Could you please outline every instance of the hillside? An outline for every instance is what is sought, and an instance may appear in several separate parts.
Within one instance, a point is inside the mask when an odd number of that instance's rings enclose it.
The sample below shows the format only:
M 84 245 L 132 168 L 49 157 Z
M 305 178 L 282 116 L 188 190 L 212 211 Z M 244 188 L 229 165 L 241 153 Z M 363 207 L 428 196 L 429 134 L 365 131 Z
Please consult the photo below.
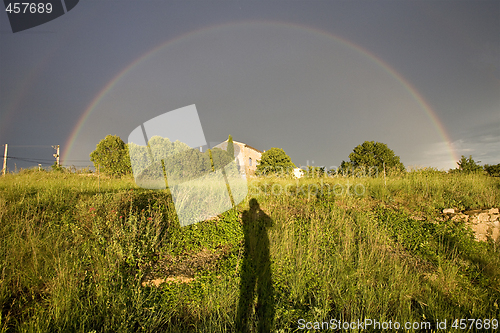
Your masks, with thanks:
M 377 331 L 375 323 L 418 323 L 410 331 L 437 331 L 436 323 L 446 320 L 448 329 L 460 318 L 482 319 L 461 331 L 474 331 L 481 325 L 483 331 L 493 331 L 500 318 L 500 241 L 478 242 L 464 220 L 447 218 L 442 209 L 470 210 L 500 207 L 500 179 L 477 174 L 451 174 L 430 170 L 422 170 L 388 178 L 331 178 L 291 180 L 263 178 L 251 180 L 249 197 L 236 208 L 210 220 L 180 228 L 168 193 L 137 188 L 131 178 L 101 180 L 76 174 L 29 171 L 0 177 L 0 233 L 2 237 L 0 252 L 0 332 L 34 331 L 47 332 L 225 332 L 248 331 L 299 332 L 320 327 L 334 331 L 343 324 L 361 321 L 366 331 Z

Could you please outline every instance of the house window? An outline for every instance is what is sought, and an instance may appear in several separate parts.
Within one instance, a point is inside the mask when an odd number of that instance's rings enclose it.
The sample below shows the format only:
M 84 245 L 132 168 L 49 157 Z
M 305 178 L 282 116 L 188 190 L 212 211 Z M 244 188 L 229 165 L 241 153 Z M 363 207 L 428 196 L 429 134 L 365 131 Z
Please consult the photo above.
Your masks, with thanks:
M 253 159 L 249 158 L 249 166 L 252 166 L 252 160 Z

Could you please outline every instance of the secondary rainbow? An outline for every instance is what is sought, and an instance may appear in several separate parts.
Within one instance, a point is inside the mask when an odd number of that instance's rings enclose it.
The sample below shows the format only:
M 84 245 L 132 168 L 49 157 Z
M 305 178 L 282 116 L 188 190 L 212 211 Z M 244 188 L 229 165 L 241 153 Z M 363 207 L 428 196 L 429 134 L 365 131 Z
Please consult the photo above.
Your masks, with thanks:
M 242 21 L 244 22 L 229 23 L 212 26 L 186 33 L 162 43 L 132 62 L 108 82 L 91 102 L 78 121 L 65 145 L 65 148 L 62 155 L 63 165 L 75 142 L 84 124 L 95 108 L 103 98 L 114 86 L 121 78 L 138 64 L 145 60 L 157 51 L 163 48 L 169 44 L 174 43 L 185 38 L 208 30 L 217 29 L 237 24 L 252 23 L 264 23 L 299 28 L 325 35 L 338 41 L 356 50 L 381 67 L 401 83 L 417 102 L 426 113 L 441 137 L 447 145 L 450 157 L 453 162 L 459 160 L 451 144 L 451 141 L 444 127 L 431 107 L 416 89 L 401 75 L 386 63 L 375 55 L 362 47 L 331 33 L 311 27 L 301 25 L 282 22 L 270 21 Z

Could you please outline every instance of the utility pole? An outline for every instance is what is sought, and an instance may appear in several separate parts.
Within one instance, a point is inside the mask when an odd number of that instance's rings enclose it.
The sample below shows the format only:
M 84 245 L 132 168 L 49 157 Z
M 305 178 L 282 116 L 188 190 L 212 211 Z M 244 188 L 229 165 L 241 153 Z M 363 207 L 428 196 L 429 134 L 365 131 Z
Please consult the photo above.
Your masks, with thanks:
M 6 174 L 7 160 L 7 156 L 8 144 L 5 144 L 4 154 L 3 165 L 2 174 L 4 175 Z
M 57 146 L 52 146 L 52 148 L 56 149 L 56 154 L 54 154 L 52 155 L 56 158 L 57 166 L 58 168 L 60 165 L 60 149 L 59 145 L 55 145 Z

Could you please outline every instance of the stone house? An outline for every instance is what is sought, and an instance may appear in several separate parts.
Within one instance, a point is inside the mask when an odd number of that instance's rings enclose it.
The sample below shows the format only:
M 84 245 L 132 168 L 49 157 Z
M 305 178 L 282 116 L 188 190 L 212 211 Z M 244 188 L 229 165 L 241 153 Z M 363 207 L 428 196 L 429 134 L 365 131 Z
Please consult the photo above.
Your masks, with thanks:
M 254 175 L 257 167 L 257 162 L 260 161 L 263 152 L 259 150 L 244 143 L 233 141 L 234 147 L 234 155 L 240 168 L 241 173 L 247 175 Z M 227 148 L 227 140 L 216 146 L 217 147 L 226 150 Z

